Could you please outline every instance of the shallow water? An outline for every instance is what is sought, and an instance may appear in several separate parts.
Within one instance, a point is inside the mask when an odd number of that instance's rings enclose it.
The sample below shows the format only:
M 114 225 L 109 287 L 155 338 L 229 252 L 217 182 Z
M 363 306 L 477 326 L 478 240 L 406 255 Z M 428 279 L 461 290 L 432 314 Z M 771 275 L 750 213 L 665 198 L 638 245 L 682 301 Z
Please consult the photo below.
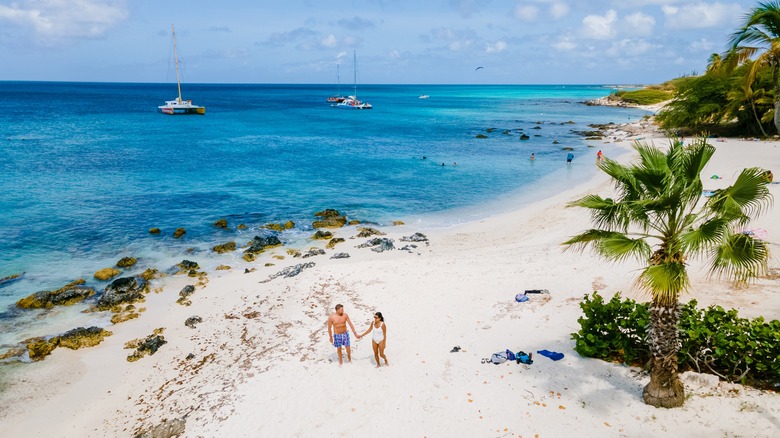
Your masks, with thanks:
M 82 305 L 48 311 L 18 311 L 13 303 L 37 290 L 56 289 L 79 277 L 101 290 L 91 274 L 127 255 L 139 258 L 138 272 L 147 267 L 167 268 L 189 256 L 208 268 L 226 260 L 208 255 L 210 246 L 232 240 L 242 243 L 263 232 L 262 224 L 293 220 L 298 227 L 281 235 L 282 241 L 297 241 L 310 234 L 314 211 L 335 207 L 350 218 L 385 223 L 398 219 L 427 226 L 446 226 L 489 215 L 503 200 L 523 190 L 540 194 L 574 184 L 593 174 L 593 152 L 573 130 L 587 130 L 589 123 L 623 122 L 643 116 L 642 110 L 584 106 L 581 101 L 606 95 L 612 90 L 599 86 L 521 86 L 361 85 L 358 97 L 375 105 L 369 112 L 331 109 L 324 99 L 337 91 L 330 85 L 183 85 L 184 97 L 208 108 L 205 116 L 167 116 L 156 113 L 156 107 L 175 94 L 175 84 L 47 83 L 0 82 L 0 277 L 25 272 L 20 280 L 0 284 L 0 351 L 25 336 L 55 334 L 86 322 L 106 323 L 105 316 L 81 314 Z M 575 163 L 566 169 L 564 146 L 575 147 Z M 231 230 L 215 229 L 214 220 L 227 217 Z M 560 187 L 541 180 L 558 171 Z M 173 239 L 172 231 L 181 226 L 188 230 L 183 239 Z M 151 226 L 163 229 L 161 237 L 148 234 Z M 239 222 L 248 225 L 248 230 L 234 230 Z M 520 141 L 520 129 L 532 138 Z M 200 253 L 186 254 L 191 247 Z

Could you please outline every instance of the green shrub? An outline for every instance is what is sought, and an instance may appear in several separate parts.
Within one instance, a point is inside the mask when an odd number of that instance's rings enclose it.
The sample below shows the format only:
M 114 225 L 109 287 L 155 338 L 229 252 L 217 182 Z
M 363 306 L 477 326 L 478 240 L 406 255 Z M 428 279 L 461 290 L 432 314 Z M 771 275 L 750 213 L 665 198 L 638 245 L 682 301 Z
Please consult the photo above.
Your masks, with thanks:
M 673 97 L 673 93 L 670 91 L 654 89 L 640 89 L 642 90 L 628 91 L 619 91 L 615 94 L 623 100 L 623 101 L 640 105 L 651 105 L 669 100 Z
M 760 387 L 772 388 L 780 382 L 780 320 L 766 322 L 760 317 L 751 320 L 738 317 L 736 309 L 727 311 L 719 306 L 711 306 L 705 309 L 697 309 L 697 302 L 693 300 L 682 306 L 679 324 L 681 346 L 678 357 L 680 371 L 692 370 L 716 375 L 731 382 L 738 381 Z M 622 300 L 618 293 L 608 303 L 595 291 L 591 296 L 586 295 L 580 305 L 584 315 L 578 319 L 581 329 L 572 335 L 575 345 L 574 349 L 583 356 L 638 365 L 648 362 L 650 355 L 645 341 L 649 322 L 648 305 L 628 299 Z

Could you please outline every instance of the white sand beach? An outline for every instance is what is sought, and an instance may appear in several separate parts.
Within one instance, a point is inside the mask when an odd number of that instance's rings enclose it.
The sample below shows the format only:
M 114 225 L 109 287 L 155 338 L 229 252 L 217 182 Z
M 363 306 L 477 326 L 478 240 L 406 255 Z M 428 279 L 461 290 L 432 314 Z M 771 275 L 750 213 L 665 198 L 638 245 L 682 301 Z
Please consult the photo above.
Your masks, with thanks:
M 607 298 L 620 291 L 624 297 L 646 300 L 633 286 L 638 265 L 610 264 L 589 253 L 564 252 L 560 242 L 590 226 L 586 210 L 565 208 L 565 204 L 587 193 L 608 193 L 612 186 L 602 173 L 591 181 L 519 209 L 448 229 L 428 230 L 409 225 L 382 228 L 400 249 L 400 237 L 422 232 L 430 239 L 410 251 L 377 252 L 354 247 L 367 239 L 354 238 L 355 226 L 333 231 L 347 240 L 325 254 L 303 260 L 286 255 L 284 246 L 269 251 L 252 264 L 254 272 L 244 273 L 245 263 L 237 258 L 227 262 L 234 270 L 210 272 L 207 286 L 197 288 L 189 308 L 176 303 L 180 289 L 195 279 L 181 276 L 158 281 L 164 290 L 148 295 L 142 317 L 110 327 L 113 334 L 97 347 L 75 351 L 59 348 L 43 361 L 27 365 L 0 393 L 0 435 L 6 437 L 128 437 L 168 420 L 184 419 L 184 437 L 346 436 L 449 437 L 553 437 L 564 436 L 633 437 L 684 436 L 771 437 L 780 431 L 780 395 L 688 374 L 684 376 L 688 398 L 681 409 L 657 409 L 643 403 L 641 393 L 650 376 L 640 369 L 579 357 L 570 334 L 578 330 L 579 303 L 583 295 L 597 290 Z M 776 206 L 752 224 L 768 231 L 771 275 L 746 288 L 708 277 L 700 261 L 691 261 L 692 291 L 681 299 L 738 309 L 742 317 L 780 318 L 780 209 Z M 727 187 L 743 167 L 761 166 L 780 174 L 780 141 L 728 140 L 711 142 L 718 150 L 703 176 L 719 175 L 721 179 L 705 180 L 705 189 Z M 327 317 L 340 302 L 362 334 L 376 310 L 386 318 L 388 367 L 375 368 L 370 338 L 353 341 L 353 361 L 340 367 L 334 348 L 328 343 Z M 127 363 L 125 343 L 162 327 L 167 343 L 151 356 Z M 533 352 L 534 364 L 482 364 L 481 359 L 505 349 Z M 608 155 L 631 142 L 597 142 L 591 157 L 578 156 L 576 165 L 590 165 L 598 148 Z M 310 261 L 316 264 L 292 278 L 280 277 L 260 283 L 285 267 Z M 532 295 L 528 302 L 515 303 L 514 295 L 527 289 L 549 289 L 549 294 Z M 543 348 L 565 354 L 558 362 L 535 353 Z M 195 314 L 204 320 L 194 329 L 184 326 L 184 321 Z M 668 140 L 645 133 L 641 137 L 662 147 Z M 335 252 L 349 252 L 349 259 L 329 259 Z M 775 199 L 780 198 L 780 185 L 769 185 Z

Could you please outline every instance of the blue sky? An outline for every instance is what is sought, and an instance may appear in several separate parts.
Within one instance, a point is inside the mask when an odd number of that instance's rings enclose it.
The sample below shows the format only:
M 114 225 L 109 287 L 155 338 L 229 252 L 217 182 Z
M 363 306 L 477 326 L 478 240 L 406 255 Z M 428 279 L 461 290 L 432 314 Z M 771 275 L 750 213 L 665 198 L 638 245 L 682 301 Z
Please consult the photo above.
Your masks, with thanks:
M 360 83 L 550 84 L 559 83 L 655 83 L 705 69 L 709 54 L 724 51 L 728 37 L 757 1 L 661 0 L 265 0 L 186 0 L 0 0 L 0 80 L 104 81 L 109 82 L 170 82 L 170 26 L 174 23 L 186 82 L 227 83 L 335 83 L 337 63 L 341 65 L 341 82 L 351 82 L 353 50 L 357 51 Z

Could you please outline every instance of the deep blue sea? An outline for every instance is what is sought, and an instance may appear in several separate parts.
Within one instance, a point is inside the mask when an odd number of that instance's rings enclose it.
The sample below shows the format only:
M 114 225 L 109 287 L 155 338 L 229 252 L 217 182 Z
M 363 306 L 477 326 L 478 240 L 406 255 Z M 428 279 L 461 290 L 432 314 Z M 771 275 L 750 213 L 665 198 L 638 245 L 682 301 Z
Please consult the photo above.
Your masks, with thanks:
M 14 302 L 36 291 L 56 289 L 80 277 L 100 290 L 104 287 L 91 277 L 96 270 L 114 265 L 123 256 L 139 257 L 138 273 L 147 267 L 167 268 L 187 257 L 208 268 L 221 263 L 239 265 L 239 255 L 210 257 L 208 247 L 233 240 L 240 244 L 269 231 L 259 228 L 266 223 L 293 220 L 298 226 L 280 236 L 283 241 L 293 242 L 311 234 L 313 212 L 334 207 L 351 218 L 385 224 L 395 219 L 423 226 L 445 226 L 490 214 L 485 205 L 514 193 L 543 190 L 539 182 L 556 172 L 565 172 L 560 184 L 575 184 L 593 173 L 595 153 L 574 130 L 587 130 L 589 123 L 623 122 L 646 114 L 640 110 L 584 106 L 584 100 L 608 95 L 612 89 L 602 86 L 362 85 L 358 97 L 373 104 L 371 111 L 333 110 L 324 100 L 338 91 L 331 85 L 233 85 L 183 84 L 184 97 L 208 108 L 205 116 L 167 116 L 156 112 L 157 106 L 175 97 L 176 84 L 0 82 L 0 278 L 24 272 L 20 280 L 0 284 L 0 352 L 25 337 L 56 334 L 97 315 L 81 316 L 84 305 L 46 311 L 19 311 Z M 566 168 L 564 145 L 576 148 L 573 166 Z M 212 224 L 220 218 L 228 219 L 230 230 L 217 229 Z M 186 227 L 187 233 L 181 240 L 171 237 L 175 228 Z M 162 228 L 162 236 L 149 235 L 150 227 Z M 532 137 L 521 142 L 520 129 Z M 248 230 L 235 230 L 238 223 L 247 224 Z

